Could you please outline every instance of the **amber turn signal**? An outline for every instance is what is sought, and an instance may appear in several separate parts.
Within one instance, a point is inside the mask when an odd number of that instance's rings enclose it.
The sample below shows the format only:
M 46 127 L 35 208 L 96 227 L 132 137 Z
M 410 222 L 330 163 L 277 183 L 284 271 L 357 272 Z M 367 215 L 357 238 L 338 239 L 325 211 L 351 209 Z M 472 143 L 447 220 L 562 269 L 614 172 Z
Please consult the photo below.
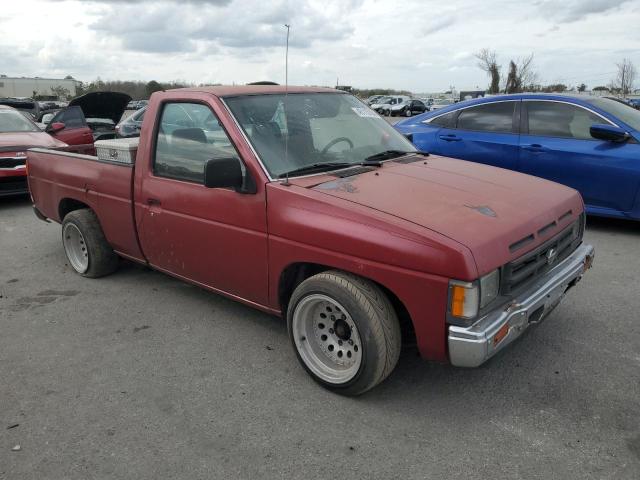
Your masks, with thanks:
M 465 294 L 466 290 L 463 286 L 457 285 L 452 285 L 451 308 L 451 312 L 453 316 L 460 317 L 464 316 L 464 312 Z
M 496 334 L 493 339 L 493 343 L 494 347 L 499 343 L 506 337 L 509 332 L 511 326 L 507 323 L 501 327 Z

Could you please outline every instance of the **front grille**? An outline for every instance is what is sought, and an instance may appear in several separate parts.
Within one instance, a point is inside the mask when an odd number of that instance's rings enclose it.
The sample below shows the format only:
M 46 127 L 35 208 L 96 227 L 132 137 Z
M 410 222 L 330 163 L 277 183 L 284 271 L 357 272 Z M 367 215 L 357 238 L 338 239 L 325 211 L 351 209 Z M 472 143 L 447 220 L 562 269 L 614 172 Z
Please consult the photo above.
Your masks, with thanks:
M 26 177 L 0 177 L 0 195 L 7 194 L 20 193 L 27 192 L 28 190 L 27 180 Z
M 582 227 L 582 215 L 578 220 L 557 235 L 530 252 L 503 266 L 501 291 L 502 295 L 512 294 L 544 274 L 569 256 L 581 243 L 583 234 Z
M 26 157 L 0 157 L 0 169 L 12 169 L 18 166 L 24 166 L 26 162 Z

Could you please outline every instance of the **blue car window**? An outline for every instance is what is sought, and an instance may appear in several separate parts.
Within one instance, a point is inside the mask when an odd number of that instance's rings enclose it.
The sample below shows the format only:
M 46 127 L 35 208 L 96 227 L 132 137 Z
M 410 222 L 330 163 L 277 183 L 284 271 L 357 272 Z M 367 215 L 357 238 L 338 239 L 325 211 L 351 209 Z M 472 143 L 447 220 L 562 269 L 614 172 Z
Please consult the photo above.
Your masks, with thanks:
M 441 115 L 430 120 L 426 123 L 438 126 L 445 128 L 451 128 L 455 126 L 455 119 L 459 111 L 454 111 L 446 114 Z
M 478 131 L 495 132 L 504 132 L 509 133 L 513 131 L 513 118 L 516 102 L 512 101 L 506 102 L 499 102 L 484 104 L 462 110 L 458 116 L 457 125 L 458 129 Z
M 545 101 L 539 101 L 535 102 L 527 102 L 529 135 L 558 137 L 578 139 L 584 140 L 591 139 L 590 130 L 591 125 L 596 124 L 607 123 L 602 118 L 587 110 L 577 106 L 564 103 Z
M 636 131 L 640 131 L 640 111 L 632 109 L 621 103 L 605 98 L 592 98 L 587 101 L 596 107 L 619 119 L 624 122 Z

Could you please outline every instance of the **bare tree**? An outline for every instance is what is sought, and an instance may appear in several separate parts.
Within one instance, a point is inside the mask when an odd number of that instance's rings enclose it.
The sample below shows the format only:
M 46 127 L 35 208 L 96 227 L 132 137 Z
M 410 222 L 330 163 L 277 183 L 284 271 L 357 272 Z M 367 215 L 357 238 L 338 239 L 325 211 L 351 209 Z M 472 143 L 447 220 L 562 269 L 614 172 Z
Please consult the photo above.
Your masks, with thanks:
M 632 92 L 635 81 L 636 75 L 635 67 L 631 61 L 625 58 L 621 63 L 616 64 L 618 69 L 616 79 L 612 81 L 612 85 L 617 89 L 619 89 L 621 94 L 626 97 L 630 93 Z
M 523 91 L 526 89 L 533 89 L 535 83 L 537 79 L 537 75 L 533 69 L 533 54 L 530 55 L 517 61 L 511 60 L 509 64 L 509 69 L 504 89 L 505 93 L 518 93 Z
M 478 66 L 490 76 L 491 80 L 488 93 L 492 94 L 499 93 L 500 87 L 500 70 L 501 66 L 497 64 L 497 60 L 495 51 L 491 51 L 485 48 L 483 49 L 475 55 L 478 60 Z
M 518 70 L 519 84 L 521 91 L 536 83 L 538 78 L 537 74 L 534 70 L 533 62 L 534 56 L 533 52 L 530 55 L 518 61 Z

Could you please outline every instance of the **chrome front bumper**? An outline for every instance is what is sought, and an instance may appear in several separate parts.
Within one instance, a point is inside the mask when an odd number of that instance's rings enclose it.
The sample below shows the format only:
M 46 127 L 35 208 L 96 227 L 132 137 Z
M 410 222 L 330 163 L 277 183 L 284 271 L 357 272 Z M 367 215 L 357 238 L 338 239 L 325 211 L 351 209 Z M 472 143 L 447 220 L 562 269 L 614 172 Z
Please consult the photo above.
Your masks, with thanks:
M 567 258 L 539 279 L 526 291 L 520 295 L 504 308 L 489 313 L 469 327 L 450 326 L 448 338 L 449 355 L 451 364 L 462 367 L 474 367 L 479 366 L 517 338 L 533 323 L 537 323 L 546 317 L 560 302 L 568 289 L 577 283 L 585 272 L 590 267 L 594 257 L 594 247 L 583 244 Z

